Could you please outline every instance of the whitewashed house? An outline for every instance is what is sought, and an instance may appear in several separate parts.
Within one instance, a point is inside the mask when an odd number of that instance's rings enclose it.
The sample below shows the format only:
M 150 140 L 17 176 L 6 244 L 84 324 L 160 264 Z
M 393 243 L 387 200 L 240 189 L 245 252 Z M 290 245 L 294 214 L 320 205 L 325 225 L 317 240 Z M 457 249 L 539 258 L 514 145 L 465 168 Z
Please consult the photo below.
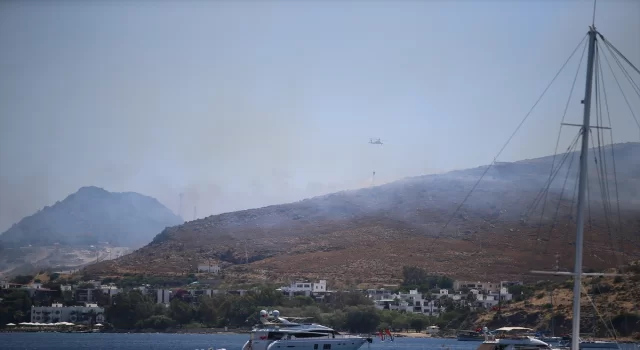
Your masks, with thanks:
M 438 316 L 445 311 L 445 307 L 440 304 L 439 300 L 435 299 L 425 299 L 422 293 L 419 293 L 418 290 L 410 290 L 409 293 L 401 293 L 393 294 L 390 298 L 374 300 L 374 304 L 377 309 L 384 310 L 395 310 L 410 313 L 419 313 L 428 316 Z
M 317 282 L 305 282 L 301 281 L 293 282 L 288 286 L 284 286 L 278 289 L 285 294 L 290 296 L 297 295 L 301 295 L 310 296 L 314 294 L 323 294 L 327 292 L 327 280 L 320 280 Z
M 204 263 L 199 263 L 197 266 L 197 271 L 200 273 L 208 273 L 219 274 L 221 270 L 219 265 L 212 262 L 202 262 Z

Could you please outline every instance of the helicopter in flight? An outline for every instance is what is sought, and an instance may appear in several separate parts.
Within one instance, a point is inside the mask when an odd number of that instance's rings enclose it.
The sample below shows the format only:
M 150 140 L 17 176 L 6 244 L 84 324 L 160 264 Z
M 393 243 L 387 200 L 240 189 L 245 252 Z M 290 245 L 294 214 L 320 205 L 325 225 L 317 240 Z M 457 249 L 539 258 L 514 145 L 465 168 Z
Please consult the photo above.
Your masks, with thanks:
M 383 143 L 380 138 L 370 138 L 369 143 L 372 144 L 377 144 L 382 145 Z

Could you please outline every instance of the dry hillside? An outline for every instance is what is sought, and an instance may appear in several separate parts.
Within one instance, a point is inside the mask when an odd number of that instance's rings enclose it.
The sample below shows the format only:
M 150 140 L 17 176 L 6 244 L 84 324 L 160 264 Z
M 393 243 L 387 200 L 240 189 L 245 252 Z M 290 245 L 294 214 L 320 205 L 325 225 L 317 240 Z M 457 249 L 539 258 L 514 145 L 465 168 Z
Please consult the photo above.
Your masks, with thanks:
M 549 175 L 551 157 L 511 163 L 501 163 L 490 170 L 471 196 L 454 216 L 456 210 L 483 171 L 484 167 L 438 175 L 415 177 L 372 188 L 341 192 L 293 203 L 212 216 L 166 229 L 148 245 L 127 256 L 88 267 L 89 272 L 101 274 L 137 273 L 170 274 L 194 272 L 196 263 L 207 259 L 218 261 L 224 266 L 226 277 L 250 279 L 288 280 L 296 276 L 365 282 L 390 282 L 399 279 L 402 265 L 415 265 L 454 277 L 479 279 L 522 278 L 522 273 L 534 268 L 551 268 L 555 262 L 554 254 L 560 254 L 560 266 L 571 267 L 573 258 L 575 169 L 561 171 L 549 190 L 543 213 L 541 204 L 531 207 Z M 590 224 L 586 227 L 585 265 L 596 270 L 611 267 L 640 254 L 638 235 L 640 226 L 637 190 L 640 186 L 640 144 L 616 144 L 617 180 L 620 197 L 619 221 L 617 209 L 609 222 L 605 220 L 597 172 L 590 173 Z M 454 218 L 444 231 L 443 226 L 450 218 Z M 612 177 L 607 180 L 613 186 Z
M 581 333 L 589 333 L 599 337 L 609 337 L 612 329 L 616 330 L 616 336 L 629 337 L 640 339 L 640 273 L 640 265 L 635 265 L 635 275 L 615 277 L 600 277 L 586 278 L 583 282 L 584 289 L 581 305 Z M 570 334 L 572 325 L 572 312 L 573 284 L 570 280 L 563 283 L 556 283 L 552 284 L 540 283 L 529 299 L 518 302 L 503 304 L 500 311 L 490 311 L 482 315 L 474 321 L 476 327 L 486 325 L 492 328 L 504 326 L 525 326 L 540 330 L 554 329 L 555 335 Z

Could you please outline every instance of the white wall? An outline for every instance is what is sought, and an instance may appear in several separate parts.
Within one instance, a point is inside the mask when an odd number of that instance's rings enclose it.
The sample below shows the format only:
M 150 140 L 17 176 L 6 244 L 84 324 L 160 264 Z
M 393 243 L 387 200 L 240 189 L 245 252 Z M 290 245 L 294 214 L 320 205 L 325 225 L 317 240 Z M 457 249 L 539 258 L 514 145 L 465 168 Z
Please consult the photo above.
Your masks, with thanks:
M 86 307 L 82 306 L 64 307 L 38 307 L 32 306 L 31 311 L 31 322 L 45 323 L 68 322 L 79 324 L 89 324 L 91 320 L 89 312 L 93 310 L 96 315 L 96 323 L 100 323 L 104 322 L 104 308 L 100 307 Z

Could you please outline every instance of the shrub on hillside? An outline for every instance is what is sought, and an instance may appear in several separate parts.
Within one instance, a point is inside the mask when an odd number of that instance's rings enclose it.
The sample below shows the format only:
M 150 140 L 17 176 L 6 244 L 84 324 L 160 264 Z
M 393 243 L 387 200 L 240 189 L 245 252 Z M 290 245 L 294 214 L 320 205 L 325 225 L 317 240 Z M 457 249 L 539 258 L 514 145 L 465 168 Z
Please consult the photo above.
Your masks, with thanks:
M 598 285 L 593 285 L 590 290 L 590 294 L 598 295 L 601 294 L 605 294 L 611 292 L 613 288 L 612 287 L 611 285 L 607 284 L 596 284 Z

